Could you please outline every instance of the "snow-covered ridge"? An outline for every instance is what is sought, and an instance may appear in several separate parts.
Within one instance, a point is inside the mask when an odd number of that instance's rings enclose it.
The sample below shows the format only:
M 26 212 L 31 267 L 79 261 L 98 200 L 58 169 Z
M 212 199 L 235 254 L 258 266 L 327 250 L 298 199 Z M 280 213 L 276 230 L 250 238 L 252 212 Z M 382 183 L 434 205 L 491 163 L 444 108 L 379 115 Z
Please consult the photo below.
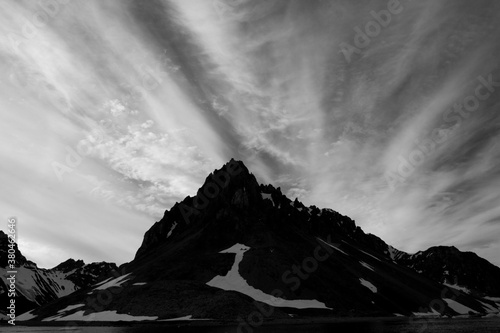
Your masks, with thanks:
M 407 254 L 406 253 L 395 248 L 389 245 L 387 249 L 389 253 L 390 258 L 393 260 L 397 260 L 403 256 Z
M 28 260 L 23 261 L 16 269 L 16 285 L 17 297 L 23 299 L 22 305 L 17 310 L 19 314 L 25 313 L 32 308 L 46 304 L 54 300 L 68 295 L 80 289 L 88 286 L 95 281 L 109 273 L 116 268 L 115 264 L 104 262 L 99 262 L 86 264 L 81 260 L 69 259 L 51 269 L 40 268 L 34 263 Z M 0 268 L 0 277 L 7 278 L 7 268 Z M 31 316 L 26 313 L 26 317 Z
M 17 269 L 16 280 L 16 290 L 27 299 L 35 303 L 39 304 L 40 298 L 38 297 L 47 298 L 53 293 L 58 297 L 63 297 L 77 290 L 75 284 L 71 281 L 66 279 L 66 274 L 61 272 L 56 272 L 35 268 L 29 268 L 22 266 Z M 0 274 L 4 279 L 8 276 L 6 268 L 0 268 Z

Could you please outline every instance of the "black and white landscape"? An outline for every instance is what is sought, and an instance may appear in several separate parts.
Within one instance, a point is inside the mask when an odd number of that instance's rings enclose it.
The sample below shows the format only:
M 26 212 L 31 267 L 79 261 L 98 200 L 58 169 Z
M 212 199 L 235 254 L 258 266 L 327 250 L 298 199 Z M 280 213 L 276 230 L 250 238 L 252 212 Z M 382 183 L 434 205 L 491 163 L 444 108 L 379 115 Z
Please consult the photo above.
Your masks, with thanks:
M 116 326 L 156 325 L 181 329 L 256 331 L 361 331 L 494 332 L 500 325 L 500 66 L 500 2 L 492 0 L 8 0 L 0 2 L 0 95 L 0 209 L 3 221 L 0 227 L 0 318 L 13 333 L 17 327 L 62 326 L 69 330 Z
M 353 220 L 330 209 L 306 206 L 296 199 L 292 201 L 273 185 L 261 185 L 241 161 L 232 160 L 210 174 L 195 196 L 189 196 L 166 211 L 164 217 L 147 231 L 134 259 L 117 269 L 114 264 L 96 263 L 86 265 L 81 261 L 69 260 L 50 270 L 39 269 L 19 253 L 19 274 L 24 277 L 17 292 L 30 311 L 20 316 L 17 320 L 56 321 L 105 321 L 212 320 L 255 326 L 255 322 L 294 318 L 312 318 L 376 316 L 422 316 L 441 317 L 498 316 L 500 312 L 500 268 L 471 252 L 462 252 L 454 247 L 438 246 L 411 255 L 396 249 L 374 235 L 364 233 Z

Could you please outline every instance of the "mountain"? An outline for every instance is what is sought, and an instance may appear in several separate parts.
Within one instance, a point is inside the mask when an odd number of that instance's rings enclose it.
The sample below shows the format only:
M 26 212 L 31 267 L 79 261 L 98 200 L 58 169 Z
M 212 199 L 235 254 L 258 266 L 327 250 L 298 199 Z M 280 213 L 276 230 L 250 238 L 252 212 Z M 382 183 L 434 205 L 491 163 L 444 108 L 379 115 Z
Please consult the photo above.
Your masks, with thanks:
M 475 295 L 491 295 L 500 296 L 500 269 L 496 266 L 472 252 L 462 252 L 452 246 L 435 246 L 424 251 L 420 251 L 412 255 L 400 251 L 392 257 L 398 264 L 411 268 L 417 272 L 433 280 Z
M 330 209 L 320 209 L 314 206 L 307 207 L 296 199 L 292 201 L 273 185 L 261 185 L 241 161 L 232 160 L 219 169 L 210 174 L 194 197 L 189 196 L 166 211 L 162 219 L 154 224 L 145 234 L 141 245 L 132 261 L 121 266 L 119 275 L 87 288 L 82 289 L 23 315 L 20 319 L 28 320 L 63 321 L 203 319 L 236 320 L 243 326 L 256 319 L 269 320 L 314 316 L 327 317 L 350 316 L 439 315 L 452 316 L 475 314 L 499 313 L 500 295 L 495 287 L 474 287 L 473 283 L 491 283 L 486 280 L 460 278 L 460 285 L 476 292 L 467 292 L 455 286 L 442 284 L 442 277 L 431 266 L 443 263 L 430 261 L 435 254 L 420 262 L 421 255 L 410 255 L 395 249 L 376 236 L 364 232 L 353 220 Z M 478 266 L 497 274 L 500 268 L 486 265 L 484 259 L 471 257 L 460 268 L 460 276 L 474 275 Z M 447 273 L 455 274 L 456 264 L 450 265 Z M 450 257 L 443 253 L 442 259 L 445 263 Z
M 115 263 L 106 263 L 106 262 L 86 264 L 81 260 L 76 261 L 72 259 L 66 261 L 51 269 L 38 268 L 35 263 L 26 259 L 19 250 L 16 243 L 14 243 L 15 256 L 16 260 L 16 310 L 19 314 L 48 303 L 58 298 L 68 295 L 76 290 L 87 287 L 111 276 L 112 272 L 118 269 Z M 7 275 L 7 252 L 8 236 L 2 231 L 0 231 L 0 275 L 3 277 L 0 282 L 0 301 L 3 304 L 8 304 L 8 300 L 6 280 Z M 0 311 L 0 315 L 5 314 Z

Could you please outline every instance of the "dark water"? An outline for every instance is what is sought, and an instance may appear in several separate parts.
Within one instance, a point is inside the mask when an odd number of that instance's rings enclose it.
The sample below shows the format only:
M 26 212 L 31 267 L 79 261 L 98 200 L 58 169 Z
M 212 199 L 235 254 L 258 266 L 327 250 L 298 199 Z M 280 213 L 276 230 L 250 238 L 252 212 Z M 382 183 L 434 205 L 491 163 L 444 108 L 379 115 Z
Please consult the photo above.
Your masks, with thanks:
M 267 325 L 259 327 L 215 326 L 192 325 L 184 326 L 168 325 L 160 326 L 150 325 L 139 327 L 94 327 L 24 327 L 20 326 L 12 327 L 0 327 L 0 332 L 47 332 L 54 333 L 58 332 L 79 333 L 149 333 L 172 332 L 188 332 L 231 333 L 242 332 L 240 333 L 263 332 L 268 333 L 323 332 L 329 332 L 341 333 L 346 332 L 365 333 L 376 333 L 381 332 L 402 333 L 406 332 L 433 333 L 447 332 L 462 333 L 500 333 L 500 318 L 479 318 L 477 319 L 423 319 L 410 322 L 407 320 L 381 320 L 358 322 L 318 324 L 286 325 Z

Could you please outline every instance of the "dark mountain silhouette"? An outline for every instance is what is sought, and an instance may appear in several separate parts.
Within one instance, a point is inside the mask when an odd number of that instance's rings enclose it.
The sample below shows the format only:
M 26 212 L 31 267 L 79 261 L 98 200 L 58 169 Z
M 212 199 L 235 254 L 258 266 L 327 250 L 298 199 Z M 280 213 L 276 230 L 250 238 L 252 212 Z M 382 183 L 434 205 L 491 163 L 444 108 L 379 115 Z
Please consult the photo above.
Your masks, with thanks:
M 164 216 L 147 231 L 134 259 L 120 267 L 120 275 L 86 289 L 82 289 L 29 313 L 24 319 L 42 320 L 136 320 L 182 318 L 194 318 L 245 321 L 257 313 L 265 320 L 311 316 L 383 316 L 425 314 L 452 316 L 474 314 L 498 313 L 500 302 L 498 288 L 492 279 L 466 278 L 469 274 L 475 275 L 479 266 L 481 271 L 496 277 L 500 270 L 483 259 L 459 252 L 457 261 L 445 252 L 426 257 L 418 254 L 412 255 L 396 250 L 374 235 L 364 233 L 353 220 L 330 209 L 320 209 L 314 206 L 306 207 L 296 199 L 292 201 L 273 185 L 260 185 L 242 162 L 232 160 L 220 169 L 210 173 L 194 198 L 189 196 L 165 212 Z M 444 271 L 430 267 L 449 262 L 448 274 L 459 276 L 452 286 L 442 285 Z M 455 269 L 461 257 L 465 258 L 459 272 Z M 441 257 L 440 261 L 433 262 L 432 256 Z M 67 263 L 63 267 L 79 263 Z

